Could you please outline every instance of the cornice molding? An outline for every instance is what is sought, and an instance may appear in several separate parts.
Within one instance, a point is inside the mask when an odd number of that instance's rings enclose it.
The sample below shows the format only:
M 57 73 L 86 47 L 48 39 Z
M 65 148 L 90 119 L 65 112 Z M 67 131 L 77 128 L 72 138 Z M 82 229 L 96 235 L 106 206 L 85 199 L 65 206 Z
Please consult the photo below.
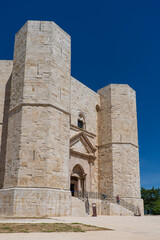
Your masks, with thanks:
M 72 125 L 71 123 L 70 128 L 72 130 L 74 130 L 78 132 L 78 131 L 83 132 L 88 136 L 93 138 L 96 137 L 96 134 L 93 133 L 86 130 L 82 129 L 75 125 Z
M 88 152 L 93 153 L 97 150 L 96 149 L 89 140 L 84 132 L 81 132 L 77 134 L 72 137 L 71 136 L 70 143 L 70 147 L 71 147 L 79 141 L 81 141 L 83 145 L 84 145 Z
M 126 144 L 131 145 L 137 148 L 139 148 L 139 146 L 132 143 L 126 142 L 109 142 L 111 143 L 103 144 L 96 147 L 101 148 L 103 148 L 109 146 L 107 145 L 120 144 Z
M 95 160 L 96 158 L 96 156 L 88 154 L 81 153 L 76 151 L 72 149 L 70 149 L 70 153 L 72 156 L 76 156 L 80 157 L 84 159 L 91 160 Z
M 62 112 L 68 115 L 70 115 L 70 113 L 62 109 L 51 104 L 39 103 L 23 103 L 19 104 L 18 106 L 16 106 L 9 110 L 9 114 L 13 112 L 19 108 L 22 108 L 24 106 L 39 107 L 50 107 Z

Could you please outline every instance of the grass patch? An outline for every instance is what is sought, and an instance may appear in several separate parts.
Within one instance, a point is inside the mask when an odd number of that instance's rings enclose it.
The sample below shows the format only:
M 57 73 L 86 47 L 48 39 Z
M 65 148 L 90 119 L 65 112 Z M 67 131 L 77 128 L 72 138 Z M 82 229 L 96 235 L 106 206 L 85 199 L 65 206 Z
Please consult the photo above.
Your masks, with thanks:
M 0 223 L 0 233 L 19 233 L 42 232 L 78 232 L 95 231 L 99 231 L 112 230 L 106 228 L 89 225 L 87 225 L 79 223 L 28 223 L 24 224 L 16 223 Z

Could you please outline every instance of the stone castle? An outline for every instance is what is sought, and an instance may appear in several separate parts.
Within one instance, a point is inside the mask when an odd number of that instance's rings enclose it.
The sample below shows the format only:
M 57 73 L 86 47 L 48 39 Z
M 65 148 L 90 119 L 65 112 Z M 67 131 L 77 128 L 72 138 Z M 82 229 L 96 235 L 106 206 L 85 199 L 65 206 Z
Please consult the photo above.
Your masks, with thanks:
M 0 60 L 0 180 L 0 216 L 18 216 L 22 217 L 33 216 L 80 216 L 86 212 L 86 204 L 91 215 L 92 203 L 96 204 L 98 214 L 119 215 L 134 215 L 137 208 L 143 215 L 143 203 L 140 192 L 139 157 L 137 130 L 136 95 L 134 90 L 127 85 L 121 84 L 111 84 L 101 89 L 96 93 L 71 76 L 71 37 L 53 22 L 43 21 L 28 21 L 15 36 L 14 61 Z M 117 194 L 120 198 L 120 204 L 115 203 Z

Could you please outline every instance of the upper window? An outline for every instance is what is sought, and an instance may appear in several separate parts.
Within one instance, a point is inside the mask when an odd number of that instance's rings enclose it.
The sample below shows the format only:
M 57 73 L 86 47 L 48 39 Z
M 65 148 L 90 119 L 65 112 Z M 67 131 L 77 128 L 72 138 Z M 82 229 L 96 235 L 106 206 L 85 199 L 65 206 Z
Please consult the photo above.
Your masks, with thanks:
M 82 121 L 78 119 L 78 127 L 83 129 L 84 124 L 83 121 Z
M 79 128 L 85 129 L 86 127 L 85 118 L 84 114 L 80 112 L 78 116 L 78 123 L 77 123 Z

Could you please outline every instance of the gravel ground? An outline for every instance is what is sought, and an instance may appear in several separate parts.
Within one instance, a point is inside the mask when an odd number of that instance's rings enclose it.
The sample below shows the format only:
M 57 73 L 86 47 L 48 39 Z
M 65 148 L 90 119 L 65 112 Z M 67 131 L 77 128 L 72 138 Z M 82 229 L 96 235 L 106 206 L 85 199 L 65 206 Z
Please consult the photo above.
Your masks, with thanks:
M 69 223 L 73 222 L 77 222 L 104 227 L 113 229 L 114 231 L 89 232 L 83 233 L 12 233 L 0 234 L 0 240 L 59 240 L 116 240 L 160 240 L 160 216 L 155 216 L 133 217 L 129 217 L 107 216 L 101 216 L 97 217 L 65 217 L 45 219 L 0 219 L 0 222 L 7 222 L 28 223 L 57 222 L 65 222 Z

